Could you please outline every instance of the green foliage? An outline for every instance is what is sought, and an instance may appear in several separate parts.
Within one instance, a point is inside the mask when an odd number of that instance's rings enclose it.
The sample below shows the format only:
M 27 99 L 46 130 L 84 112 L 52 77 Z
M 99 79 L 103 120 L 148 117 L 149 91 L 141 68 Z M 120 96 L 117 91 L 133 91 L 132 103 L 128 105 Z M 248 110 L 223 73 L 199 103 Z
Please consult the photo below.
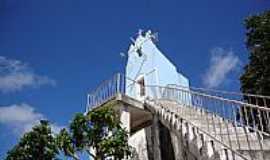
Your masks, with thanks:
M 270 96 L 270 11 L 267 11 L 261 14 L 249 17 L 245 20 L 246 32 L 246 45 L 249 52 L 249 63 L 244 67 L 244 72 L 240 78 L 241 84 L 241 89 L 243 93 L 247 93 L 263 95 Z M 270 133 L 270 122 L 267 118 L 269 115 L 269 113 L 262 111 L 259 112 L 249 107 L 244 106 L 240 108 L 240 114 L 245 115 L 243 119 L 244 123 L 260 130 L 265 131 Z M 270 100 L 256 97 L 244 96 L 244 99 L 249 103 L 258 105 L 263 106 L 270 106 Z
M 58 153 L 56 142 L 54 138 L 50 127 L 48 121 L 41 120 L 39 125 L 33 127 L 32 131 L 31 131 L 27 133 L 22 137 L 17 145 L 7 153 L 7 155 L 6 160 L 37 160 L 35 159 L 42 160 L 50 160 L 54 158 L 55 158 Z
M 111 157 L 114 157 L 114 159 L 122 159 L 127 156 L 131 154 L 130 150 L 130 146 L 128 146 L 128 135 L 126 131 L 122 127 L 118 116 L 110 106 L 99 108 L 90 112 L 86 115 L 80 113 L 76 114 L 70 125 L 70 132 L 68 136 L 67 131 L 63 131 L 61 137 L 65 138 L 57 138 L 60 140 L 59 144 L 62 144 L 60 149 L 64 151 L 65 155 L 75 157 L 76 159 L 76 152 L 81 152 L 86 151 L 93 159 L 100 160 Z
M 241 83 L 241 88 L 242 92 L 247 93 L 266 95 L 270 95 L 270 11 L 267 11 L 262 14 L 249 17 L 245 20 L 246 31 L 247 29 L 246 35 L 247 39 L 246 40 L 246 44 L 249 51 L 249 64 L 246 65 L 244 74 L 240 77 Z
M 58 147 L 58 149 L 64 153 L 64 155 L 66 155 L 74 158 L 75 159 L 79 159 L 75 152 L 74 145 L 72 141 L 72 139 L 67 130 L 66 129 L 62 129 L 58 135 L 57 135 L 56 139 L 56 143 Z
M 118 116 L 110 106 L 106 106 L 92 111 L 85 115 L 81 113 L 76 114 L 69 127 L 69 130 L 65 129 L 62 129 L 59 134 L 53 134 L 49 125 L 48 121 L 40 121 L 40 124 L 36 126 L 22 137 L 19 142 L 13 149 L 9 151 L 6 160 L 50 160 L 55 159 L 57 155 L 61 152 L 65 155 L 77 160 L 79 159 L 78 152 L 86 152 L 96 160 L 101 160 L 112 157 L 117 160 L 131 155 L 130 146 L 128 146 L 128 134 L 122 127 Z

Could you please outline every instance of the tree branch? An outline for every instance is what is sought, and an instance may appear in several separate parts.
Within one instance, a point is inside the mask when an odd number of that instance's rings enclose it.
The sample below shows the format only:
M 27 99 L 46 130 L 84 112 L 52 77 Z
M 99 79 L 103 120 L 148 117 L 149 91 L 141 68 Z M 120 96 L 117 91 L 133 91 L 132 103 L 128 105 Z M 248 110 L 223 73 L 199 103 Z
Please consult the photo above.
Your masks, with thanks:
M 93 158 L 96 159 L 96 156 L 95 155 L 91 153 L 89 149 L 86 150 L 89 155 Z

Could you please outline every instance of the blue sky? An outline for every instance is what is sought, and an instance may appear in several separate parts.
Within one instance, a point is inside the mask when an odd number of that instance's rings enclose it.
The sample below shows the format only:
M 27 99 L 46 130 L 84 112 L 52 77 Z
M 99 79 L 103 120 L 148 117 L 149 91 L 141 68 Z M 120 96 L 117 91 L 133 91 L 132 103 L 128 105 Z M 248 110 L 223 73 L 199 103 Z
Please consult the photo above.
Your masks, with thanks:
M 53 122 L 56 130 L 62 126 L 66 126 L 74 113 L 84 111 L 86 100 L 86 93 L 96 87 L 99 82 L 112 76 L 116 72 L 123 72 L 125 60 L 119 56 L 119 52 L 126 52 L 130 42 L 130 37 L 135 35 L 138 29 L 151 29 L 159 33 L 159 39 L 158 46 L 166 55 L 190 80 L 192 86 L 216 88 L 233 91 L 239 91 L 239 83 L 238 78 L 242 71 L 242 67 L 247 61 L 247 52 L 244 45 L 245 33 L 243 19 L 249 15 L 261 12 L 270 8 L 270 1 L 264 0 L 248 0 L 244 1 L 228 0 L 224 1 L 210 0 L 200 1 L 196 0 L 183 1 L 139 0 L 135 1 L 119 0 L 112 1 L 68 0 L 49 0 L 45 1 L 37 0 L 0 0 L 0 143 L 0 159 L 8 149 L 15 144 L 20 134 L 41 118 L 47 118 Z M 225 68 L 225 72 L 219 71 Z

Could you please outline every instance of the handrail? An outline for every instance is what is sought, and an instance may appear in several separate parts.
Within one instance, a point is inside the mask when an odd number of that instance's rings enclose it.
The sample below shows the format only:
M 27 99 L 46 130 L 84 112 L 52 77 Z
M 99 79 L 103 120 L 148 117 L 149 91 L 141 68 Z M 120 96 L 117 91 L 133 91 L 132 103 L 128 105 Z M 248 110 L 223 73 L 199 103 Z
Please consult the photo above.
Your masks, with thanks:
M 177 88 L 189 88 L 193 90 L 198 90 L 205 91 L 205 92 L 209 91 L 213 93 L 218 93 L 230 95 L 244 96 L 254 97 L 263 98 L 270 99 L 270 96 L 261 95 L 248 93 L 242 93 L 231 91 L 226 91 L 214 89 L 208 88 L 195 87 L 191 86 L 193 87 L 188 87 L 180 85 L 170 84 L 169 86 L 171 85 L 176 87 Z
M 243 102 L 210 95 L 203 93 L 193 91 L 186 88 L 184 89 L 168 87 L 164 87 L 152 85 L 147 87 L 157 88 L 166 94 L 165 97 L 167 99 L 172 100 L 178 103 L 178 110 L 175 111 L 170 104 L 165 105 L 166 109 L 171 113 L 179 114 L 186 108 L 190 108 L 190 113 L 185 113 L 179 116 L 188 117 L 190 124 L 195 126 L 206 133 L 209 136 L 216 140 L 225 147 L 229 146 L 229 149 L 233 152 L 233 156 L 240 154 L 234 151 L 238 150 L 249 150 L 249 159 L 255 160 L 254 156 L 250 150 L 257 149 L 263 158 L 263 160 L 267 160 L 265 154 L 264 150 L 265 148 L 263 138 L 270 138 L 270 108 L 260 106 Z M 202 102 L 198 104 L 194 104 L 193 99 L 197 99 L 198 97 Z M 195 119 L 199 117 L 201 119 L 199 122 Z M 203 123 L 207 123 L 205 127 L 203 127 Z M 237 146 L 232 144 L 237 143 Z M 242 145 L 245 145 L 244 149 Z M 196 111 L 198 109 L 201 111 Z M 243 155 L 246 157 L 248 155 Z M 158 106 L 158 100 L 157 103 Z
M 209 111 L 222 116 L 227 119 L 232 120 L 237 117 L 241 116 L 240 111 L 244 109 L 241 114 L 248 114 L 246 115 L 241 115 L 246 117 L 245 118 L 241 117 L 240 118 L 242 124 L 246 123 L 247 126 L 250 127 L 251 124 L 247 124 L 248 123 L 252 123 L 252 126 L 258 125 L 258 121 L 262 121 L 258 128 L 265 126 L 265 123 L 270 123 L 270 122 L 264 122 L 264 121 L 268 120 L 270 116 L 264 112 L 270 112 L 270 108 L 264 107 L 257 104 L 252 104 L 237 100 L 235 100 L 213 95 L 209 95 L 205 93 L 195 91 L 187 87 L 180 88 L 175 85 L 176 87 L 165 86 L 153 85 L 145 85 L 145 88 L 149 90 L 148 96 L 152 98 L 167 98 L 179 100 L 182 104 L 187 105 L 192 105 Z M 122 94 L 126 94 L 125 87 L 127 81 L 131 81 L 135 85 L 139 84 L 136 81 L 118 73 L 118 74 L 114 75 L 113 78 L 103 82 L 95 91 L 90 94 L 88 94 L 88 98 L 87 109 L 98 105 L 109 99 L 117 94 L 121 93 Z M 150 90 L 154 90 L 160 97 L 151 97 Z M 225 111 L 230 113 L 224 113 L 220 109 L 220 103 L 225 104 Z M 238 112 L 233 116 L 229 114 L 233 112 Z M 253 117 L 251 121 L 249 117 Z M 261 116 L 258 119 L 257 116 Z M 249 112 L 254 112 L 252 114 Z
M 236 150 L 231 148 L 228 144 L 224 143 L 225 142 L 221 140 L 223 139 L 220 139 L 214 136 L 206 130 L 202 129 L 193 123 L 188 119 L 181 117 L 181 119 L 185 121 L 193 127 L 194 127 L 200 132 L 204 134 L 208 137 L 215 141 L 216 142 L 222 145 L 224 148 L 229 149 L 233 152 L 231 153 L 237 155 L 240 157 L 245 160 L 247 160 L 247 158 L 239 152 Z M 165 108 L 161 105 L 161 106 L 162 109 L 155 107 L 151 105 L 150 106 L 153 107 L 156 111 L 154 112 L 162 112 L 161 110 Z M 179 116 L 177 113 L 173 112 L 171 112 L 171 113 L 175 114 Z M 156 103 L 155 105 L 159 105 L 161 104 Z M 170 125 L 173 126 L 173 124 Z M 151 104 L 151 102 L 149 103 Z M 194 132 L 193 134 L 195 134 Z
M 254 132 L 263 137 L 270 137 L 270 108 L 265 107 L 258 103 L 254 104 L 243 101 L 220 96 L 221 95 L 211 95 L 210 94 L 203 92 L 207 90 L 191 87 L 182 87 L 178 85 L 158 86 L 160 85 L 145 85 L 146 91 L 146 95 L 150 98 L 155 100 L 162 99 L 167 99 L 175 101 L 181 106 L 203 110 L 207 115 L 213 116 L 222 117 L 226 123 L 231 123 L 235 127 L 239 126 L 245 128 L 246 136 L 250 131 Z M 131 93 L 128 92 L 133 92 L 136 87 L 128 88 L 127 84 L 132 81 L 131 85 L 139 85 L 136 81 L 121 74 L 117 74 L 113 76 L 113 78 L 105 81 L 99 86 L 91 93 L 87 95 L 87 112 L 92 108 L 102 104 L 118 94 L 126 95 Z M 238 94 L 246 97 L 247 95 L 261 98 L 265 98 L 268 100 L 269 97 L 267 96 L 244 94 Z M 218 135 L 218 131 L 215 131 L 215 135 Z M 126 93 L 126 89 L 132 89 L 127 92 Z M 227 134 L 231 134 L 228 129 Z M 208 125 L 212 125 L 207 121 Z M 222 92 L 226 94 L 226 91 Z M 234 134 L 238 134 L 236 131 Z M 263 150 L 263 147 L 260 148 Z M 220 131 L 219 137 L 221 133 Z
M 187 91 L 191 93 L 192 94 L 194 94 L 210 98 L 213 98 L 218 100 L 225 101 L 241 105 L 243 105 L 253 108 L 257 108 L 265 110 L 270 111 L 270 108 L 268 108 L 261 106 L 256 105 L 247 103 L 241 101 L 228 99 L 226 98 L 210 95 L 203 93 L 190 90 L 186 89 L 177 88 L 171 87 L 167 87 L 166 85 L 166 87 L 155 85 L 147 85 L 144 87 L 157 87 L 167 89 L 172 89 L 180 91 L 184 91 L 185 92 Z
M 125 83 L 123 75 L 122 75 L 118 73 L 114 75 L 112 79 L 109 79 L 105 81 L 100 85 L 91 93 L 87 94 L 87 101 L 86 112 L 88 112 L 90 108 L 95 107 L 103 103 L 111 98 L 117 94 L 125 94 Z
M 202 92 L 194 91 L 194 89 L 198 89 L 207 91 L 208 90 L 216 91 L 222 93 L 226 93 L 239 95 L 248 96 L 253 96 L 270 99 L 270 97 L 268 96 L 259 95 L 249 94 L 244 94 L 233 92 L 222 91 L 210 89 L 197 88 L 193 87 L 189 87 L 177 85 L 160 86 L 158 85 L 145 85 L 146 88 L 154 88 L 152 87 L 160 88 L 173 89 L 181 91 L 187 91 L 193 94 L 203 96 L 205 97 L 218 99 L 223 101 L 227 101 L 233 103 L 241 105 L 244 105 L 253 108 L 259 108 L 263 110 L 270 110 L 270 108 L 265 108 L 267 107 L 252 104 L 237 100 L 225 98 L 223 97 L 212 95 L 207 94 Z M 138 83 L 134 80 L 123 75 L 119 73 L 118 73 L 114 75 L 112 79 L 109 79 L 102 82 L 102 84 L 97 87 L 94 91 L 89 94 L 87 94 L 88 97 L 93 96 L 95 96 L 96 99 L 96 95 L 101 94 L 103 88 L 106 87 L 105 92 L 109 90 L 108 88 L 113 87 L 115 87 L 115 92 L 113 92 L 110 94 L 107 95 L 112 96 L 111 94 L 122 93 L 122 94 L 126 94 L 123 86 L 125 85 L 126 81 L 130 81 L 134 82 L 131 84 L 134 85 Z M 112 83 L 117 86 L 111 86 L 110 82 L 111 83 Z M 92 104 L 87 104 L 88 107 L 92 107 L 93 106 L 88 106 Z M 118 77 L 118 79 L 116 78 L 114 77 Z M 105 94 L 107 93 L 102 93 Z
M 236 124 L 247 127 L 254 131 L 256 131 L 261 134 L 266 136 L 270 136 L 269 131 L 270 133 L 270 128 L 262 128 L 267 126 L 263 123 L 270 123 L 269 119 L 270 115 L 270 108 L 268 108 L 252 104 L 241 102 L 243 101 L 232 100 L 220 97 L 204 94 L 205 93 L 195 92 L 191 90 L 176 88 L 167 87 L 163 87 L 155 85 L 149 85 L 145 87 L 156 87 L 164 90 L 168 90 L 175 93 L 172 94 L 182 94 L 181 98 L 173 96 L 169 97 L 166 94 L 166 99 L 173 100 L 177 101 L 180 104 L 186 106 L 191 106 L 203 109 L 215 115 L 218 115 Z M 203 102 L 195 104 L 193 100 L 198 98 Z M 238 113 L 238 119 L 236 118 Z M 244 113 L 246 115 L 240 115 Z M 268 122 L 262 122 L 266 120 Z M 188 102 L 187 100 L 188 97 Z

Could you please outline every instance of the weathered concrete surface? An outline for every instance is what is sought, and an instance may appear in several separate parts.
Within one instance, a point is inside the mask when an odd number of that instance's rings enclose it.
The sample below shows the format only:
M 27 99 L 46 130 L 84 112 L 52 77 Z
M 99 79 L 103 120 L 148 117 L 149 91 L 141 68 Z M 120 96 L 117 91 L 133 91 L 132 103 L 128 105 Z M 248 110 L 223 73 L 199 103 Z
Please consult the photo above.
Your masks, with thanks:
M 153 122 L 151 126 L 147 127 L 144 131 L 146 135 L 147 146 L 148 158 L 150 160 L 161 160 L 161 156 L 160 139 L 159 127 L 158 122 L 159 124 L 158 117 L 156 116 L 153 117 Z
M 175 157 L 173 143 L 171 138 L 171 134 L 168 128 L 165 127 L 157 118 L 153 119 L 152 125 L 137 132 L 131 136 L 129 140 L 129 144 L 135 148 L 136 148 L 140 160 L 175 160 Z M 177 145 L 178 145 L 177 141 L 173 142 Z
M 129 144 L 135 148 L 138 156 L 137 159 L 144 160 L 247 160 L 251 159 L 266 160 L 270 159 L 270 142 L 263 140 L 262 143 L 264 149 L 263 156 L 259 146 L 260 142 L 257 135 L 253 132 L 246 133 L 246 128 L 236 127 L 231 123 L 217 116 L 206 113 L 201 110 L 197 110 L 191 107 L 186 107 L 180 106 L 176 103 L 168 102 L 166 101 L 161 105 L 150 102 L 142 103 L 130 98 L 124 96 L 120 96 L 113 100 L 117 102 L 115 103 L 114 108 L 119 111 L 121 120 L 124 127 L 130 132 Z M 218 139 L 222 139 L 225 144 L 229 139 L 231 143 L 231 148 L 240 153 L 236 153 L 220 143 Z M 247 137 L 252 144 L 251 149 L 246 142 Z M 215 139 L 208 134 L 217 134 Z M 210 129 L 206 122 L 210 120 Z M 240 142 L 241 146 L 238 146 L 237 137 Z M 228 135 L 222 135 L 225 133 L 231 133 Z M 239 135 L 236 135 L 236 130 Z
M 148 160 L 147 144 L 145 131 L 144 130 L 146 129 L 143 129 L 139 131 L 132 135 L 129 139 L 129 145 L 130 145 L 136 149 L 136 154 L 138 155 L 138 159 L 141 160 Z
M 172 142 L 170 131 L 170 130 L 163 125 L 163 124 L 158 121 L 158 124 L 155 124 L 159 126 L 159 137 L 161 154 L 161 158 L 164 160 L 164 159 L 173 160 L 175 159 L 174 150 L 172 143 L 176 143 L 177 142 Z
M 202 111 L 198 111 L 191 108 L 190 109 L 182 108 L 179 106 L 174 106 L 170 105 L 169 108 L 158 106 L 152 106 L 152 108 L 145 108 L 153 113 L 153 120 L 152 125 L 144 129 L 145 134 L 144 135 L 145 143 L 140 143 L 139 152 L 140 155 L 141 147 L 144 148 L 143 159 L 152 160 L 156 159 L 182 160 L 247 160 L 251 159 L 256 160 L 269 160 L 269 144 L 267 144 L 265 140 L 263 141 L 264 151 L 264 159 L 262 156 L 262 152 L 259 148 L 258 138 L 252 132 L 248 133 L 244 136 L 240 135 L 246 130 L 240 127 L 235 128 L 230 122 L 225 121 L 217 116 L 203 113 L 201 117 L 195 116 L 198 112 L 202 113 Z M 231 144 L 234 151 L 230 150 L 225 146 L 208 135 L 201 131 L 201 129 L 206 130 L 205 121 L 209 118 L 215 123 L 220 123 L 219 133 L 223 134 L 228 131 L 231 135 L 223 136 L 224 143 L 226 143 L 228 136 L 230 136 L 230 141 L 236 144 Z M 236 142 L 235 131 L 233 127 L 237 130 L 238 136 L 238 140 L 240 140 L 241 146 L 239 149 Z M 247 147 L 246 141 L 247 135 L 251 144 L 251 150 L 245 150 Z M 216 129 L 213 126 L 207 130 L 210 134 L 214 134 Z M 172 112 L 172 111 L 176 107 L 182 111 Z M 181 113 L 180 115 L 176 115 L 175 113 Z M 243 155 L 234 152 L 237 151 Z M 215 137 L 219 139 L 219 135 Z M 135 140 L 140 138 L 138 136 Z M 196 123 L 196 126 L 192 125 Z M 144 144 L 147 146 L 142 146 Z
M 135 148 L 136 148 L 136 150 L 140 160 L 196 160 L 196 157 L 193 152 L 189 151 L 189 149 L 187 143 L 183 141 L 183 137 L 179 134 L 172 132 L 159 120 L 157 116 L 155 116 L 153 120 L 152 125 L 137 132 L 131 136 L 129 140 L 129 144 Z

